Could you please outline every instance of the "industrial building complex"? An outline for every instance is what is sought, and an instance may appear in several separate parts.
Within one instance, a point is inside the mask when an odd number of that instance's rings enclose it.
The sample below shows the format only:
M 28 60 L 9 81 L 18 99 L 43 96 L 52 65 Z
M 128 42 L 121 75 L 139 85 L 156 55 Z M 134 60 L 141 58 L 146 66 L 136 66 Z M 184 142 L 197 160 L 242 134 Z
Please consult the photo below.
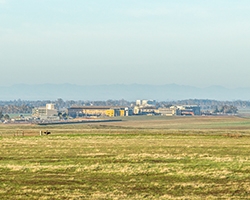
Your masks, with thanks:
M 161 107 L 157 106 L 157 102 L 154 100 L 136 100 L 135 105 L 131 105 L 130 107 L 118 106 L 72 106 L 69 108 L 67 108 L 67 116 L 72 118 L 85 117 L 114 117 L 121 116 L 142 115 L 162 115 L 166 116 L 185 115 L 201 115 L 201 111 L 199 106 L 195 105 L 172 105 L 168 107 Z M 32 112 L 32 116 L 43 120 L 59 120 L 59 111 L 56 109 L 54 104 L 46 104 L 45 107 L 34 108 Z
M 164 115 L 168 116 L 181 115 L 201 115 L 201 111 L 199 106 L 195 105 L 178 105 L 167 107 L 169 108 L 163 107 L 157 107 L 156 105 L 156 101 L 152 100 L 137 100 L 133 110 L 135 111 L 133 113 L 137 115 Z

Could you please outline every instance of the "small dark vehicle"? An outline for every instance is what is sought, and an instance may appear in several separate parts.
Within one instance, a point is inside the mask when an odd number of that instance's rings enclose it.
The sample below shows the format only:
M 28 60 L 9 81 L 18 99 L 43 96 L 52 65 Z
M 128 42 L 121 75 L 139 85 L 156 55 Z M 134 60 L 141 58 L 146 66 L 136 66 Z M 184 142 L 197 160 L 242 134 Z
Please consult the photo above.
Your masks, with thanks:
M 51 132 L 47 131 L 45 131 L 44 134 L 47 135 L 51 134 Z

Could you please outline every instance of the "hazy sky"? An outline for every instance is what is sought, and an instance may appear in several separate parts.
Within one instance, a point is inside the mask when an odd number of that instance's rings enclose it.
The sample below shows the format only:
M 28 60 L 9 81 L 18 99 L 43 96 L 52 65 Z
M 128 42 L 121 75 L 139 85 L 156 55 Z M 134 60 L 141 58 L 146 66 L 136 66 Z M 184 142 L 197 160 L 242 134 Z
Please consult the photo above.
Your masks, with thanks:
M 112 84 L 152 84 L 156 85 L 173 83 L 201 87 L 219 85 L 231 88 L 238 87 L 250 87 L 250 0 L 244 0 L 97 0 L 0 0 L 0 85 L 11 85 L 21 83 L 33 84 L 48 83 L 69 83 L 83 85 Z

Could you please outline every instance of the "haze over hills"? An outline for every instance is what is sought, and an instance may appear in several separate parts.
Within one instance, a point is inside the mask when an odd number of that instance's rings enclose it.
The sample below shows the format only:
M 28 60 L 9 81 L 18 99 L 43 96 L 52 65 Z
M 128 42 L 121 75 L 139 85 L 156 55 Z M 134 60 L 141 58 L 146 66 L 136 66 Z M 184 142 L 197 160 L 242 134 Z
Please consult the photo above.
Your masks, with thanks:
M 154 99 L 160 101 L 190 99 L 203 99 L 226 100 L 250 100 L 250 88 L 240 88 L 230 89 L 220 86 L 213 86 L 205 88 L 173 84 L 163 85 L 152 85 L 134 84 L 126 85 L 122 84 L 104 85 L 86 85 L 62 84 L 40 84 L 36 85 L 20 84 L 10 86 L 0 86 L 0 100 L 13 100 L 17 99 L 28 100 L 54 100 L 60 98 L 67 100 L 97 100 L 120 99 L 125 99 L 131 101 L 138 99 Z

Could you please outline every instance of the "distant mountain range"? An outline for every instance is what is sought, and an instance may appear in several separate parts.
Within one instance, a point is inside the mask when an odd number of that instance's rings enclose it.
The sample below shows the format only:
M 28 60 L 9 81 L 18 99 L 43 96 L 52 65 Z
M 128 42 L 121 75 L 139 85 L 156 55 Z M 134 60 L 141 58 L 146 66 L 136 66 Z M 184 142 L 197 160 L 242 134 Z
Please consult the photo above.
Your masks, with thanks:
M 40 84 L 36 85 L 19 84 L 11 86 L 4 86 L 0 87 L 0 100 L 15 100 L 19 99 L 24 100 L 54 100 L 61 98 L 64 100 L 104 100 L 113 99 L 118 100 L 123 99 L 131 101 L 138 99 L 152 99 L 160 101 L 189 99 L 203 99 L 226 100 L 232 101 L 233 100 L 250 100 L 250 88 L 242 88 L 230 89 L 219 86 L 213 86 L 205 88 L 172 84 L 164 85 L 152 85 L 134 84 L 126 85 L 122 84 L 102 85 L 84 85 L 86 86 L 70 84 Z

